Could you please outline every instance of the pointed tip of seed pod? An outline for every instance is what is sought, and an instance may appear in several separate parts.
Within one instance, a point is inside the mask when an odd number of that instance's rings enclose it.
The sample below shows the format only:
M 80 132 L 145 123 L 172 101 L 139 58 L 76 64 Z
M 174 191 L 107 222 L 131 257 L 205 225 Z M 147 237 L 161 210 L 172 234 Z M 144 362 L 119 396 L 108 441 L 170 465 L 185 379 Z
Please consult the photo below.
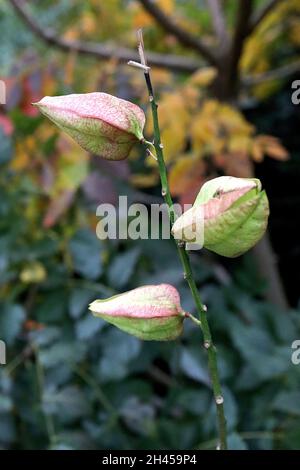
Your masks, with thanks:
M 268 199 L 259 179 L 253 178 L 240 178 L 228 176 L 221 176 L 206 182 L 202 187 L 192 207 L 183 213 L 175 222 L 171 230 L 172 234 L 176 240 L 195 241 L 186 237 L 198 235 L 201 245 L 214 252 L 223 256 L 230 257 L 240 256 L 254 246 L 261 238 L 266 230 L 269 213 Z
M 98 300 L 94 300 L 96 301 L 91 302 L 88 307 L 88 310 L 93 313 L 92 314 L 96 316 L 96 315 L 98 312 L 99 308 L 99 304 Z
M 96 305 L 98 301 L 96 300 L 92 302 L 91 302 L 88 307 L 89 310 L 93 311 L 93 307 L 95 307 L 95 303 Z

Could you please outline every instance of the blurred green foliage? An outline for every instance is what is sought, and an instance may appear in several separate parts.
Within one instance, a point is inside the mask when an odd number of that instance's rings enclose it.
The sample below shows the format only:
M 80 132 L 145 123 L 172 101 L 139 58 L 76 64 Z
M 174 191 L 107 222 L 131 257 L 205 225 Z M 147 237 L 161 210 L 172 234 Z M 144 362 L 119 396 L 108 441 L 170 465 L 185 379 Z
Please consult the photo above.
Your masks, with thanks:
M 0 439 L 2 447 L 27 448 L 183 448 L 214 447 L 215 421 L 205 357 L 198 329 L 192 324 L 186 324 L 183 338 L 173 343 L 144 343 L 105 324 L 88 313 L 86 306 L 93 298 L 109 296 L 116 289 L 127 289 L 147 283 L 171 282 L 180 289 L 185 309 L 193 309 L 171 241 L 143 241 L 135 243 L 105 243 L 98 241 L 88 226 L 79 225 L 71 213 L 54 230 L 33 230 L 23 213 L 24 206 L 34 195 L 23 179 L 17 183 L 3 166 L 1 176 L 1 222 L 0 226 L 2 298 L 0 324 L 1 338 L 8 343 L 8 366 L 0 369 L 1 377 L 0 409 L 1 413 Z M 213 260 L 194 254 L 193 259 L 194 268 L 208 312 L 218 347 L 222 379 L 225 385 L 225 405 L 230 433 L 230 443 L 232 448 L 293 448 L 299 445 L 299 428 L 300 413 L 298 391 L 300 368 L 291 363 L 291 342 L 300 335 L 299 312 L 283 312 L 259 300 L 263 287 L 253 267 L 251 255 L 238 262 L 230 274 Z M 19 274 L 27 270 L 27 281 L 44 272 L 47 276 L 41 282 L 21 282 Z

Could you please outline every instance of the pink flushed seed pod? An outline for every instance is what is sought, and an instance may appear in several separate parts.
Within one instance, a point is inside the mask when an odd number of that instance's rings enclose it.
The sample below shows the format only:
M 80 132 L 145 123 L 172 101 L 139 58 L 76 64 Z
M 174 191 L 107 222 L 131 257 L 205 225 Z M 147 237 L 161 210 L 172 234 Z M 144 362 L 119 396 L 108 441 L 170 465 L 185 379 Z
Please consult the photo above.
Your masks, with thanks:
M 158 340 L 160 341 L 176 339 L 182 332 L 183 326 L 183 322 L 185 314 L 180 304 L 180 297 L 178 292 L 173 286 L 166 284 L 158 285 L 146 285 L 104 300 L 96 300 L 90 304 L 89 308 L 95 316 L 103 319 L 116 326 L 122 330 L 139 338 L 145 340 Z
M 96 93 L 78 94 L 51 97 L 47 96 L 37 103 L 34 103 L 46 117 L 53 121 L 56 125 L 68 134 L 82 147 L 86 150 L 102 157 L 108 160 L 122 160 L 126 158 L 131 150 L 134 144 L 143 140 L 143 130 L 145 122 L 145 115 L 141 108 L 132 103 L 105 93 L 95 92 Z
M 227 176 L 222 176 L 206 182 L 202 187 L 192 207 L 177 219 L 172 228 L 172 232 L 175 238 L 190 241 L 190 239 L 185 239 L 185 231 L 191 227 L 196 232 L 198 227 L 202 228 L 204 247 L 216 253 L 226 257 L 233 257 L 240 256 L 254 246 L 263 236 L 267 227 L 269 212 L 269 205 L 267 196 L 259 180 L 254 178 L 239 178 Z

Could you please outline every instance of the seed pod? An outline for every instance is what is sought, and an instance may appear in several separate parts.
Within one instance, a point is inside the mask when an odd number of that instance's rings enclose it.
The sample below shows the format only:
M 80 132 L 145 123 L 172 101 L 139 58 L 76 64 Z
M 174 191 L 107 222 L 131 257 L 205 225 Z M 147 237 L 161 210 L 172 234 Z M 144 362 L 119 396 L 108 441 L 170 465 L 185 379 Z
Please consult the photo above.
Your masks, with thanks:
M 97 93 L 77 94 L 73 94 L 64 96 L 46 97 L 34 105 L 38 107 L 42 113 L 56 124 L 60 128 L 68 134 L 83 148 L 108 160 L 121 160 L 127 157 L 134 144 L 143 139 L 143 130 L 145 122 L 145 116 L 143 110 L 132 103 L 105 93 Z
M 261 188 L 261 182 L 257 179 L 247 179 L 223 176 L 212 180 L 204 184 L 199 193 L 192 208 L 179 217 L 173 226 L 172 231 L 175 236 L 188 225 L 197 224 L 202 217 L 204 226 L 204 247 L 225 257 L 236 257 L 246 252 L 258 242 L 266 230 L 269 213 L 269 203 L 265 192 Z
M 143 340 L 157 340 L 162 341 L 175 339 L 182 333 L 183 325 L 184 313 L 181 307 L 179 294 L 173 286 L 166 284 L 158 285 L 146 285 L 104 300 L 96 300 L 90 304 L 89 308 L 92 312 L 94 316 L 99 317 L 114 325 L 120 329 Z

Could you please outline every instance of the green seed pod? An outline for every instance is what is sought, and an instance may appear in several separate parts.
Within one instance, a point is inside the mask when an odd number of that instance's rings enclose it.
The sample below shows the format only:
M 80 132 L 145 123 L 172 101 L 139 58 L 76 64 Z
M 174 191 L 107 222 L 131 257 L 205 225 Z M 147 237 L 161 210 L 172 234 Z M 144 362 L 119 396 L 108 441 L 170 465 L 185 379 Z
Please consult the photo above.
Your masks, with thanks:
M 187 225 L 199 223 L 199 219 L 203 218 L 204 234 L 204 247 L 218 254 L 228 257 L 236 257 L 244 253 L 254 246 L 261 238 L 266 230 L 269 213 L 269 206 L 268 199 L 265 192 L 261 188 L 261 182 L 257 179 L 247 179 L 223 176 L 212 180 L 204 184 L 199 193 L 192 208 L 177 219 L 172 229 L 174 236 Z
M 122 330 L 143 340 L 155 340 L 160 341 L 173 340 L 182 334 L 183 327 L 184 313 L 181 307 L 179 294 L 173 286 L 166 284 L 159 285 L 149 285 L 140 287 L 104 300 L 96 300 L 90 304 L 89 308 L 96 317 L 99 317 Z

